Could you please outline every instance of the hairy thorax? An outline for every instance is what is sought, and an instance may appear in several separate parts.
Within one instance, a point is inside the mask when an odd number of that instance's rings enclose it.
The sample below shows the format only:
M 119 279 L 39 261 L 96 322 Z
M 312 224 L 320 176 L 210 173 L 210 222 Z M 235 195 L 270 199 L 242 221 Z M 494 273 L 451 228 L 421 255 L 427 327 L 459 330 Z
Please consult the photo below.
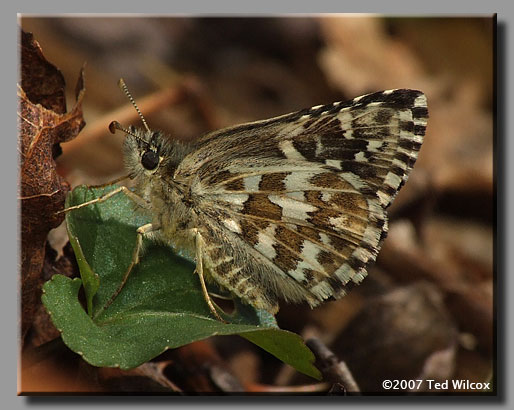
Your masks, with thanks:
M 160 229 L 154 233 L 155 238 L 178 250 L 185 250 L 189 253 L 194 253 L 194 234 L 193 229 L 196 225 L 196 215 L 184 197 L 183 193 L 156 176 L 150 177 L 145 186 L 144 191 L 142 196 L 149 202 L 150 209 L 150 213 L 153 217 L 152 224 Z

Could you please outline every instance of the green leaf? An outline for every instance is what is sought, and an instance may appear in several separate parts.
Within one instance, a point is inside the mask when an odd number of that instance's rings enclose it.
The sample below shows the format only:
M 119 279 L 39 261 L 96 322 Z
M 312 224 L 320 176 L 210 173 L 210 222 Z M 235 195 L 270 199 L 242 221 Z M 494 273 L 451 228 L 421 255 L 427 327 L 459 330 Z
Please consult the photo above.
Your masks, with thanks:
M 123 369 L 133 368 L 153 358 L 169 348 L 173 348 L 216 335 L 239 334 L 303 373 L 319 379 L 319 371 L 313 366 L 314 356 L 298 335 L 279 329 L 273 316 L 236 300 L 233 314 L 222 314 L 229 323 L 222 323 L 213 317 L 203 297 L 199 281 L 192 262 L 174 253 L 170 248 L 145 239 L 143 256 L 131 273 L 125 285 L 111 305 L 106 304 L 117 289 L 131 261 L 136 241 L 136 228 L 151 221 L 144 215 L 136 212 L 135 205 L 121 192 L 102 203 L 96 203 L 68 213 L 66 220 L 71 243 L 77 256 L 82 279 L 71 279 L 56 274 L 43 287 L 43 302 L 67 346 L 93 365 L 105 367 L 118 366 Z M 70 207 L 98 197 L 115 188 L 97 189 L 78 187 L 68 197 L 66 206 Z M 79 301 L 79 289 L 84 284 L 88 315 Z M 211 286 L 215 293 L 219 293 L 218 289 Z
M 93 271 L 89 265 L 86 260 L 79 242 L 77 238 L 73 234 L 69 233 L 69 239 L 71 243 L 75 253 L 77 262 L 78 263 L 86 297 L 87 309 L 89 316 L 92 316 L 93 312 L 93 298 L 97 291 L 100 285 L 100 277 Z

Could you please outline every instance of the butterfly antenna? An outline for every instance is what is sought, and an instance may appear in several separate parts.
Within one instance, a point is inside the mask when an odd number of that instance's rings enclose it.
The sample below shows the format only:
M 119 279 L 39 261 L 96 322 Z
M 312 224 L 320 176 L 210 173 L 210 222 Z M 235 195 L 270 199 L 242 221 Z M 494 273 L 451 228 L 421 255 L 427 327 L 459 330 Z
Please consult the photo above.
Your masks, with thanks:
M 151 131 L 144 117 L 138 107 L 135 101 L 129 91 L 123 79 L 124 78 L 120 78 L 118 85 L 121 89 L 126 95 L 134 107 L 141 119 L 146 129 L 150 134 L 152 132 Z
M 118 121 L 112 121 L 109 125 L 109 130 L 113 135 L 117 129 L 125 133 L 134 137 L 139 140 L 148 145 L 150 145 L 150 143 L 129 130 L 121 125 Z

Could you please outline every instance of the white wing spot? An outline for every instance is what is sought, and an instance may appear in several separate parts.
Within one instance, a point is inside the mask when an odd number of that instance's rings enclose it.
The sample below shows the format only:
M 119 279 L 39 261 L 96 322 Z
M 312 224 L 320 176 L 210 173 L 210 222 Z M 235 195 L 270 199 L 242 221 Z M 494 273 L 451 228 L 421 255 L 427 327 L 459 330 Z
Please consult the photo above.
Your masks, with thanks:
M 225 194 L 220 198 L 225 202 L 226 202 L 230 203 L 234 205 L 238 208 L 242 207 L 247 200 L 248 200 L 249 196 L 248 194 Z
M 300 160 L 305 160 L 305 157 L 298 152 L 299 151 L 294 148 L 292 141 L 288 139 L 287 139 L 280 141 L 279 147 L 287 159 Z
M 327 234 L 320 232 L 319 235 L 320 238 L 322 243 L 326 245 L 331 245 L 331 241 L 329 236 Z
M 226 219 L 222 221 L 225 226 L 230 230 L 233 232 L 237 233 L 241 233 L 241 228 L 238 223 L 231 219 Z
M 293 172 L 286 177 L 284 181 L 285 186 L 287 191 L 304 191 L 306 188 L 312 186 L 309 182 L 310 179 L 322 171 L 303 171 Z
M 304 270 L 308 269 L 312 269 L 320 272 L 324 272 L 323 266 L 318 262 L 316 258 L 320 251 L 319 247 L 310 241 L 306 240 L 303 242 L 301 255 L 302 259 L 299 260 L 296 267 L 293 271 L 287 272 L 297 280 L 302 282 L 305 278 Z
M 333 226 L 337 228 L 343 228 L 348 226 L 348 218 L 344 215 L 342 215 L 338 217 L 332 217 L 329 219 L 329 223 Z
M 412 113 L 410 110 L 406 109 L 407 110 L 402 110 L 398 112 L 399 120 L 407 122 L 412 121 Z
M 390 197 L 390 196 L 382 191 L 378 191 L 377 194 L 379 198 L 380 202 L 382 205 L 383 206 L 389 203 Z
M 367 149 L 372 152 L 380 152 L 377 150 L 383 146 L 383 141 L 377 140 L 370 140 L 368 143 Z
M 347 263 L 344 263 L 343 265 L 336 270 L 334 274 L 345 284 L 349 281 L 354 271 Z
M 328 203 L 332 198 L 332 193 L 330 192 L 323 191 L 322 194 L 322 198 L 321 196 L 322 201 Z
M 342 169 L 341 166 L 341 161 L 337 160 L 328 159 L 324 161 L 326 165 L 334 167 L 338 169 Z
M 353 116 L 347 109 L 342 109 L 337 116 L 337 117 L 340 121 L 342 125 L 343 124 L 351 123 L 354 117 Z
M 262 175 L 255 175 L 244 178 L 244 183 L 245 191 L 252 192 L 258 192 L 259 190 L 259 184 L 262 178 Z
M 398 147 L 397 150 L 400 153 L 405 154 L 409 156 L 411 155 L 411 151 L 401 147 Z
M 353 255 L 363 262 L 367 262 L 372 258 L 372 254 L 366 249 L 362 248 L 359 248 L 354 251 Z
M 327 282 L 323 281 L 324 282 L 320 282 L 309 290 L 318 297 L 318 299 L 322 300 L 326 299 L 332 295 L 333 294 L 333 290 L 329 285 Z
M 426 95 L 422 94 L 415 99 L 414 103 L 414 107 L 426 107 L 427 103 Z
M 282 218 L 304 221 L 309 218 L 308 212 L 312 212 L 318 209 L 314 206 L 303 202 L 299 202 L 289 198 L 275 195 L 269 195 L 269 200 L 282 208 Z
M 269 259 L 272 260 L 277 256 L 276 251 L 273 246 L 275 243 L 274 239 L 275 235 L 276 225 L 270 224 L 265 230 L 258 233 L 258 241 L 254 248 Z
M 391 187 L 391 188 L 396 189 L 398 188 L 402 180 L 402 178 L 397 175 L 393 173 L 389 172 L 386 177 L 384 181 L 385 183 Z
M 392 162 L 393 165 L 398 167 L 404 170 L 408 169 L 407 168 L 407 164 L 406 163 L 402 161 L 397 159 L 398 158 L 394 158 Z
M 366 272 L 364 271 L 358 271 L 360 272 L 356 272 L 355 275 L 351 278 L 352 282 L 356 283 L 357 284 L 361 282 L 365 277 Z
M 356 161 L 363 162 L 367 162 L 367 160 L 365 156 L 365 153 L 361 151 L 362 152 L 358 152 L 360 153 L 355 154 L 354 158 Z

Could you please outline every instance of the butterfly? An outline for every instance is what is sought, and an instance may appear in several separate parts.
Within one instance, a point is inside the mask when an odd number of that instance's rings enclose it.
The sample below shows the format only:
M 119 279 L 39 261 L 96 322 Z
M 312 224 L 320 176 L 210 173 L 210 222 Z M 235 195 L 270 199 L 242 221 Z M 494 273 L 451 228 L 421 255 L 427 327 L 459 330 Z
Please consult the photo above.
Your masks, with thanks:
M 123 150 L 128 177 L 136 182 L 133 190 L 121 187 L 98 199 L 67 209 L 72 210 L 123 192 L 151 216 L 151 222 L 137 229 L 138 239 L 132 262 L 115 297 L 121 289 L 134 265 L 138 263 L 143 237 L 151 237 L 178 249 L 188 249 L 196 258 L 196 269 L 206 302 L 215 317 L 222 320 L 206 288 L 205 277 L 254 307 L 276 314 L 281 300 L 292 303 L 307 302 L 312 308 L 329 299 L 337 299 L 345 295 L 350 288 L 363 280 L 370 265 L 375 261 L 388 229 L 386 210 L 406 181 L 416 161 L 425 133 L 428 118 L 427 101 L 423 92 L 407 89 L 388 90 L 357 97 L 350 101 L 318 106 L 273 118 L 230 127 L 209 133 L 189 143 L 173 140 L 160 131 L 150 129 L 122 80 L 120 84 L 141 117 L 144 127 L 127 129 L 116 122 L 111 123 L 111 131 L 121 130 L 126 133 Z

